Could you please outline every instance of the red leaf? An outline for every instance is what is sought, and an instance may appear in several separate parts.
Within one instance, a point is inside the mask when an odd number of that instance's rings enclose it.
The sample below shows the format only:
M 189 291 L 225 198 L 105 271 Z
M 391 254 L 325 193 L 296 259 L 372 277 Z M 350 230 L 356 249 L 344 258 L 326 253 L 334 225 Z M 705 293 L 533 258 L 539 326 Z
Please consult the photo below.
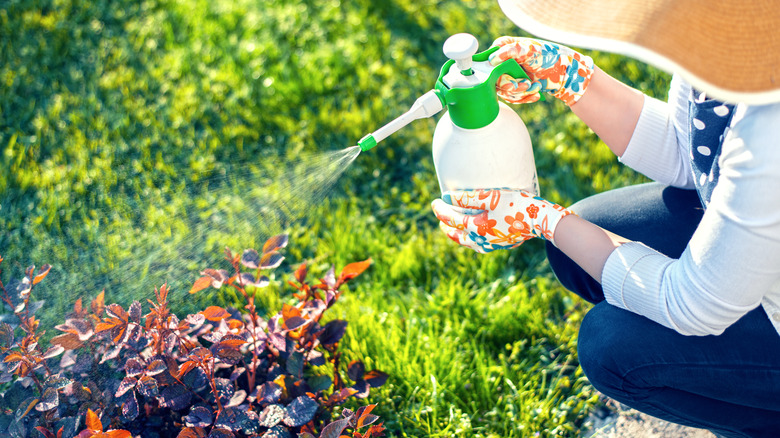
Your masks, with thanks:
M 212 279 L 211 286 L 217 289 L 219 289 L 222 285 L 229 277 L 226 270 L 205 269 L 201 274 L 201 275 L 209 277 Z
M 67 325 L 74 329 L 74 331 L 67 330 L 67 331 L 77 335 L 80 341 L 85 341 L 92 337 L 94 331 L 91 323 L 81 319 L 70 319 L 66 321 Z
M 91 309 L 94 314 L 99 316 L 102 315 L 105 308 L 104 295 L 104 289 L 98 295 L 91 303 Z
M 338 284 L 341 284 L 352 279 L 356 277 L 365 271 L 372 263 L 372 259 L 370 258 L 366 260 L 359 262 L 351 263 L 344 267 L 338 280 Z
M 116 304 L 111 304 L 106 307 L 106 313 L 110 316 L 117 318 L 126 323 L 128 322 L 129 316 L 125 310 L 120 305 Z
M 195 361 L 187 361 L 179 368 L 177 377 L 180 379 L 190 371 L 197 365 Z
M 370 413 L 376 406 L 376 404 L 369 404 L 363 408 L 358 410 L 358 416 L 359 416 L 357 424 L 357 428 L 361 428 L 366 425 L 373 423 L 378 417 L 374 415 L 370 415 Z
M 17 411 L 17 420 L 19 420 L 23 418 L 38 404 L 39 400 L 40 399 L 34 398 L 30 398 L 22 402 L 22 404 Z M 24 404 L 29 402 L 29 404 L 26 408 L 20 416 L 19 413 Z
M 332 265 L 331 267 L 326 274 L 321 280 L 328 288 L 332 289 L 336 287 L 335 268 L 336 267 Z
M 198 313 L 203 315 L 206 319 L 210 321 L 217 322 L 229 317 L 231 316 L 226 310 L 218 306 L 210 306 L 203 311 Z
M 356 381 L 360 380 L 363 376 L 365 372 L 365 366 L 363 362 L 357 360 L 351 361 L 348 366 L 348 376 L 351 380 Z
M 56 438 L 56 436 L 50 431 L 44 427 L 42 426 L 36 426 L 35 429 L 37 430 L 47 438 Z
M 197 279 L 188 293 L 193 294 L 209 287 L 212 283 L 212 278 L 208 276 L 204 276 Z
M 341 391 L 335 392 L 328 398 L 327 403 L 332 405 L 339 404 L 343 402 L 351 396 L 358 393 L 356 389 L 349 387 L 341 389 Z
M 60 345 L 54 345 L 49 348 L 45 353 L 43 357 L 45 359 L 49 359 L 57 356 L 65 351 L 65 349 Z
M 233 365 L 237 364 L 243 357 L 243 354 L 239 350 L 217 344 L 217 346 L 215 349 L 215 353 L 220 360 L 228 364 Z
M 35 276 L 32 282 L 33 285 L 40 283 L 48 274 L 51 268 L 52 267 L 48 264 L 44 264 L 40 269 L 38 275 Z
M 333 422 L 324 427 L 320 435 L 320 438 L 336 438 L 340 436 L 342 431 L 348 426 L 349 419 L 341 419 Z
M 288 243 L 288 235 L 282 234 L 270 238 L 266 241 L 262 249 L 263 254 L 267 254 L 270 252 L 286 247 Z
M 167 365 L 163 360 L 157 359 L 150 363 L 147 367 L 147 376 L 154 376 L 159 374 L 168 369 Z
M 317 334 L 319 341 L 324 345 L 332 345 L 336 343 L 344 336 L 347 325 L 347 321 L 341 320 L 332 320 L 326 324 L 324 328 L 319 332 Z
M 354 395 L 357 398 L 362 399 L 367 398 L 370 392 L 370 387 L 368 383 L 364 380 L 360 380 L 350 387 L 357 391 Z
M 116 323 L 110 320 L 105 320 L 108 322 L 102 322 L 98 324 L 95 328 L 95 333 L 101 333 L 105 331 L 110 330 L 116 327 L 119 322 L 118 320 Z
M 296 280 L 300 283 L 304 283 L 305 280 L 307 275 L 308 269 L 305 263 L 301 263 L 301 264 L 296 270 L 294 275 Z
M 306 324 L 307 320 L 301 317 L 297 316 L 293 316 L 284 320 L 284 325 L 287 330 L 295 330 Z
M 168 371 L 171 375 L 172 376 L 178 376 L 179 371 L 179 367 L 177 361 L 172 357 L 167 355 L 166 360 Z
M 205 429 L 198 427 L 186 427 L 180 431 L 176 438 L 205 438 L 206 436 Z
M 51 344 L 59 345 L 66 350 L 73 350 L 81 347 L 84 345 L 79 339 L 77 335 L 70 333 L 66 333 L 56 336 L 50 340 Z
M 229 331 L 230 330 L 236 330 L 241 329 L 244 327 L 244 323 L 241 321 L 234 319 L 230 319 L 227 323 Z
M 285 257 L 280 254 L 281 253 L 276 252 L 272 252 L 263 255 L 260 262 L 260 269 L 272 269 L 276 268 L 280 266 Z
M 142 374 L 145 370 L 145 366 L 142 362 L 142 359 L 138 358 L 129 358 L 125 363 L 125 372 L 126 376 L 130 377 L 134 377 Z
M 4 363 L 21 361 L 24 357 L 22 355 L 16 352 L 12 352 L 4 359 Z
M 109 438 L 132 438 L 132 434 L 129 431 L 125 430 L 120 429 L 116 430 L 110 430 L 105 433 Z
M 372 387 L 379 387 L 383 385 L 387 380 L 389 376 L 387 373 L 377 370 L 372 370 L 367 373 L 363 376 L 364 380 Z
M 383 423 L 382 424 L 370 426 L 365 435 L 366 438 L 379 437 L 384 435 L 383 431 L 385 430 Z
M 278 333 L 269 333 L 266 340 L 268 344 L 272 346 L 278 350 L 283 352 L 286 351 L 286 337 Z
M 260 256 L 256 250 L 252 249 L 246 249 L 243 253 L 241 257 L 241 264 L 248 268 L 253 269 L 258 269 L 260 261 Z
M 220 341 L 219 344 L 226 347 L 236 349 L 248 342 L 243 339 L 239 338 L 227 337 L 232 335 L 228 335 Z
M 300 317 L 301 315 L 301 310 L 296 307 L 285 303 L 284 302 L 282 311 L 282 315 L 285 320 L 289 318 L 296 317 Z
M 103 428 L 102 424 L 100 420 L 95 412 L 88 408 L 88 411 L 86 415 L 86 424 L 87 428 L 96 431 L 102 432 Z
M 121 405 L 121 412 L 123 417 L 127 420 L 134 420 L 139 414 L 139 407 L 135 392 L 131 392 L 129 395 Z
M 116 397 L 120 397 L 128 391 L 134 389 L 137 384 L 137 379 L 133 377 L 125 377 L 121 382 L 117 390 L 114 395 Z

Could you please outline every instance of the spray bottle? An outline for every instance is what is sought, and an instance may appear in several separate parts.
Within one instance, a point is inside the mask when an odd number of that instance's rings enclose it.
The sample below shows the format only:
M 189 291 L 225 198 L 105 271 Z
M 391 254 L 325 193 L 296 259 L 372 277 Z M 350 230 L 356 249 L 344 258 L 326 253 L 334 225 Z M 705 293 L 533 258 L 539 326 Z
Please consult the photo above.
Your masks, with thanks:
M 492 188 L 507 188 L 527 190 L 538 196 L 539 192 L 531 141 L 527 128 L 515 111 L 497 99 L 495 84 L 503 73 L 516 78 L 527 78 L 526 74 L 515 60 L 507 60 L 493 67 L 487 59 L 498 47 L 477 54 L 478 44 L 476 37 L 463 33 L 451 36 L 444 44 L 444 54 L 451 59 L 444 64 L 434 89 L 417 99 L 409 111 L 374 132 L 363 137 L 358 144 L 363 151 L 371 149 L 379 142 L 415 120 L 433 116 L 447 107 L 448 111 L 438 121 L 433 138 L 433 159 L 442 193 L 452 190 Z

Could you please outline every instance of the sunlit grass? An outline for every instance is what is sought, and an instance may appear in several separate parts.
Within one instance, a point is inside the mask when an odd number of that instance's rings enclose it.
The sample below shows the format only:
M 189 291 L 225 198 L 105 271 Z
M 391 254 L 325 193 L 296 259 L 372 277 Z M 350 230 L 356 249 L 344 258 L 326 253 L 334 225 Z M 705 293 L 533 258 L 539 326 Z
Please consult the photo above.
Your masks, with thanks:
M 344 354 L 390 373 L 390 381 L 370 396 L 394 436 L 491 437 L 575 436 L 595 399 L 576 361 L 576 332 L 587 305 L 564 291 L 549 272 L 540 242 L 531 242 L 512 252 L 482 256 L 456 246 L 439 233 L 428 203 L 439 194 L 429 146 L 435 120 L 419 121 L 357 158 L 325 199 L 310 199 L 311 204 L 277 208 L 289 193 L 273 193 L 274 200 L 260 207 L 261 192 L 309 157 L 346 147 L 407 109 L 417 96 L 431 88 L 444 58 L 440 46 L 449 34 L 466 31 L 476 35 L 484 49 L 499 35 L 519 33 L 494 3 L 465 0 L 417 1 L 195 1 L 155 0 L 137 1 L 17 0 L 0 4 L 0 254 L 5 257 L 4 270 L 17 275 L 25 265 L 50 263 L 55 267 L 39 292 L 48 303 L 42 316 L 49 330 L 78 297 L 92 298 L 105 287 L 108 302 L 144 301 L 163 280 L 173 284 L 172 298 L 182 313 L 235 302 L 234 295 L 209 291 L 193 297 L 185 293 L 202 268 L 220 266 L 225 245 L 240 251 L 281 230 L 291 233 L 286 270 L 306 260 L 315 274 L 372 256 L 375 264 L 347 290 L 332 316 L 349 320 Z M 606 147 L 561 103 L 552 101 L 518 108 L 532 135 L 543 194 L 555 202 L 569 203 L 593 193 L 640 180 L 636 174 L 618 166 Z M 658 97 L 665 94 L 667 75 L 622 57 L 589 52 L 605 71 Z M 290 297 L 282 268 L 259 300 L 272 312 Z

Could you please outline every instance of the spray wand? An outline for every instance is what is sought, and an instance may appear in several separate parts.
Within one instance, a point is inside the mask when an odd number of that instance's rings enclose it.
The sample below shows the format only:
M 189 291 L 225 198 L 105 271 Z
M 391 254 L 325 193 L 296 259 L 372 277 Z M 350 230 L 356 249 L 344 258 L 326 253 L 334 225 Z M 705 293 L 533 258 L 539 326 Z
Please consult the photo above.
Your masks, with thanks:
M 443 99 L 439 97 L 436 90 L 430 90 L 415 101 L 410 110 L 395 119 L 374 132 L 363 137 L 358 143 L 362 151 L 366 151 L 374 147 L 378 143 L 415 120 L 431 117 L 444 109 Z
M 363 151 L 371 149 L 378 143 L 415 120 L 430 117 L 440 112 L 447 104 L 447 96 L 450 87 L 444 82 L 444 78 L 454 63 L 457 70 L 465 77 L 474 75 L 473 64 L 473 57 L 478 49 L 478 41 L 470 34 L 461 33 L 452 36 L 444 43 L 443 52 L 450 60 L 443 67 L 435 88 L 418 98 L 408 111 L 373 133 L 367 135 L 357 143 Z M 488 55 L 498 48 L 494 48 L 480 55 L 481 61 L 486 61 Z

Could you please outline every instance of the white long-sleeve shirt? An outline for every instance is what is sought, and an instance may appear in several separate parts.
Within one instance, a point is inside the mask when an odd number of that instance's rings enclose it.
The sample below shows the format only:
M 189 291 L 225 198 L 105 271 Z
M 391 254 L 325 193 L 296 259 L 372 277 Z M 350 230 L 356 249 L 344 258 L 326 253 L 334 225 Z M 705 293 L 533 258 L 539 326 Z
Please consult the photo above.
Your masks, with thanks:
M 703 218 L 680 259 L 671 259 L 638 242 L 625 243 L 611 253 L 602 271 L 602 284 L 607 301 L 614 305 L 645 316 L 684 335 L 719 334 L 749 311 L 761 305 L 780 334 L 780 104 L 758 106 L 738 104 L 723 141 L 719 159 L 720 175 Z M 647 97 L 631 141 L 620 161 L 659 182 L 682 188 L 694 188 L 688 141 L 688 103 L 691 87 L 676 76 L 672 80 L 668 103 Z

